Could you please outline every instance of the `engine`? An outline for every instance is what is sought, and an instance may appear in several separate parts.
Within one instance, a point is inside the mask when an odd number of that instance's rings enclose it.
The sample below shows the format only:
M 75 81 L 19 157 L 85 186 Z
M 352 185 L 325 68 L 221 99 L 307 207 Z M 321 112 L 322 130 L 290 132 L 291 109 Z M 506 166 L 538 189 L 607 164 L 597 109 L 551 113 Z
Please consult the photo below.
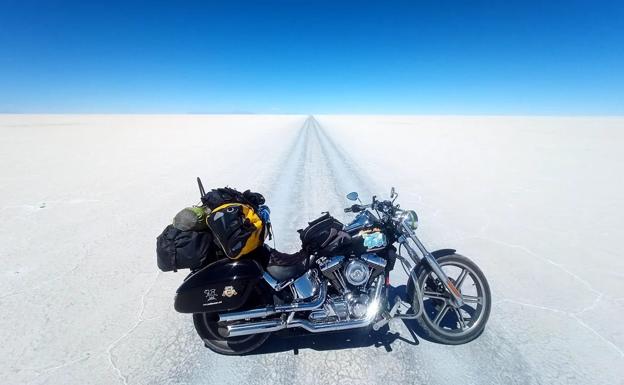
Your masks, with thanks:
M 373 278 L 383 273 L 386 266 L 386 260 L 374 254 L 364 254 L 358 257 L 348 258 L 341 256 L 334 256 L 329 258 L 325 258 L 319 265 L 320 270 L 325 277 L 332 283 L 332 285 L 339 293 L 344 294 L 366 288 Z
M 358 257 L 348 258 L 341 256 L 335 256 L 323 259 L 319 264 L 320 271 L 330 282 L 336 293 L 328 296 L 327 302 L 322 309 L 311 312 L 309 320 L 319 322 L 325 322 L 333 320 L 342 320 L 365 317 L 370 300 L 370 286 L 374 279 L 384 272 L 386 265 L 386 260 L 374 254 L 364 254 Z

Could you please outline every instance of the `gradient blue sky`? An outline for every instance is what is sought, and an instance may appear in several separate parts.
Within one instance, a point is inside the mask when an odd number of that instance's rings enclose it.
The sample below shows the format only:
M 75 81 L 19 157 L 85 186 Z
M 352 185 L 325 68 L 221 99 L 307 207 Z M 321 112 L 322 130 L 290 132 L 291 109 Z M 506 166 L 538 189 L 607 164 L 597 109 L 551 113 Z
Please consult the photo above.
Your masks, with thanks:
M 161 113 L 312 113 L 624 115 L 624 1 L 618 1 L 416 1 L 278 1 L 120 2 L 0 0 L 0 112 Z

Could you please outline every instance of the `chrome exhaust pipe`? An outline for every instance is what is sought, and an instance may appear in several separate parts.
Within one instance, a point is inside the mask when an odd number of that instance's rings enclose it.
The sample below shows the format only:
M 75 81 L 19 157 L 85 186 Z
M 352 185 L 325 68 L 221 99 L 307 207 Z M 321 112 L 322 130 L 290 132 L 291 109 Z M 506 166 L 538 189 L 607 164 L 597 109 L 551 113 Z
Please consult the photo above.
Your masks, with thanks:
M 310 321 L 301 319 L 295 319 L 289 322 L 280 320 L 253 322 L 226 326 L 225 333 L 227 337 L 233 337 L 277 331 L 290 328 L 302 328 L 312 333 L 320 333 L 325 332 L 346 330 L 365 327 L 371 324 L 374 319 L 364 318 L 363 319 L 342 321 L 333 323 L 314 323 Z
M 343 321 L 335 323 L 314 323 L 307 320 L 300 319 L 296 319 L 291 322 L 287 324 L 287 328 L 302 328 L 309 332 L 316 333 L 354 329 L 368 326 L 372 323 L 372 319 L 362 318 L 364 319 L 355 320 Z
M 327 295 L 327 282 L 325 281 L 321 283 L 321 284 L 318 296 L 313 300 L 309 302 L 296 302 L 284 305 L 270 306 L 243 311 L 219 314 L 219 322 L 226 322 L 257 318 L 267 317 L 268 316 L 281 313 L 297 311 L 308 311 L 315 310 L 323 306 Z
M 227 337 L 234 337 L 260 333 L 277 331 L 289 328 L 303 328 L 309 332 L 318 333 L 354 329 L 369 326 L 376 318 L 381 308 L 380 299 L 383 286 L 381 280 L 383 276 L 377 277 L 377 285 L 375 288 L 374 296 L 369 305 L 366 316 L 360 319 L 325 323 L 316 323 L 302 319 L 264 321 L 230 325 L 225 328 L 225 333 Z
M 284 329 L 286 324 L 280 320 L 271 320 L 269 321 L 265 321 L 245 323 L 241 324 L 233 325 L 226 327 L 224 331 L 227 336 L 230 337 L 242 336 L 246 335 L 262 333 L 272 332 Z M 235 330 L 231 331 L 234 326 Z

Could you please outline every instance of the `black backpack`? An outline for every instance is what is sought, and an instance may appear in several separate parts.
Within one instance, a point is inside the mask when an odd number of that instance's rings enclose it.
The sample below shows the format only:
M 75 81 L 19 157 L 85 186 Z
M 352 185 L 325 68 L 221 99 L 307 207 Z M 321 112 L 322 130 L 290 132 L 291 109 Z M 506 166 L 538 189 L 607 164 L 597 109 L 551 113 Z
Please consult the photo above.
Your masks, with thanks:
M 307 228 L 298 230 L 302 244 L 302 249 L 310 255 L 314 254 L 323 255 L 328 255 L 336 251 L 346 245 L 350 244 L 351 238 L 346 232 L 342 231 L 344 225 L 339 221 L 326 212 L 322 216 L 311 222 L 309 222 Z
M 157 243 L 156 247 L 157 255 L 157 264 L 160 270 L 165 271 L 176 271 L 179 269 L 196 269 L 216 260 L 216 251 L 213 245 L 213 238 L 211 233 L 206 231 L 183 231 L 176 228 L 172 225 L 168 225 L 157 238 Z

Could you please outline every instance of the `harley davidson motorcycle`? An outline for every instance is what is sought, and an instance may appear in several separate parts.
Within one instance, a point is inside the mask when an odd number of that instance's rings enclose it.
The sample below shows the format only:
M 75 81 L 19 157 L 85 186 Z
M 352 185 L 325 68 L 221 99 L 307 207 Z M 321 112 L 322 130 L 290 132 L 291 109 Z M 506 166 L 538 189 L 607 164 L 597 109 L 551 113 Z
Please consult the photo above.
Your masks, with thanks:
M 221 354 L 233 355 L 248 353 L 261 346 L 273 332 L 285 329 L 298 328 L 311 333 L 321 333 L 361 328 L 372 328 L 375 332 L 394 318 L 416 320 L 431 341 L 447 344 L 463 344 L 477 338 L 484 330 L 491 309 L 491 296 L 488 282 L 476 263 L 450 249 L 428 251 L 415 233 L 418 226 L 418 215 L 412 210 L 405 210 L 395 203 L 398 195 L 392 187 L 390 200 L 378 200 L 374 195 L 370 204 L 362 204 L 355 191 L 347 195 L 348 200 L 360 202 L 346 208 L 345 212 L 357 214 L 352 222 L 344 226 L 343 231 L 351 236 L 351 246 L 337 255 L 310 255 L 305 263 L 289 266 L 264 265 L 252 258 L 238 260 L 222 259 L 191 273 L 177 290 L 175 309 L 182 313 L 192 313 L 196 330 L 208 348 Z M 394 299 L 388 298 L 389 274 L 398 260 L 408 274 L 406 302 L 398 296 Z

